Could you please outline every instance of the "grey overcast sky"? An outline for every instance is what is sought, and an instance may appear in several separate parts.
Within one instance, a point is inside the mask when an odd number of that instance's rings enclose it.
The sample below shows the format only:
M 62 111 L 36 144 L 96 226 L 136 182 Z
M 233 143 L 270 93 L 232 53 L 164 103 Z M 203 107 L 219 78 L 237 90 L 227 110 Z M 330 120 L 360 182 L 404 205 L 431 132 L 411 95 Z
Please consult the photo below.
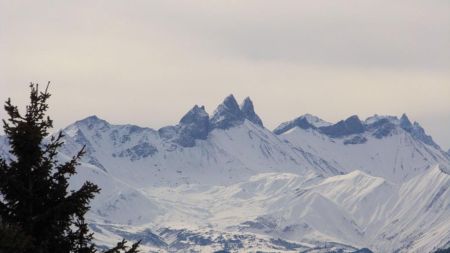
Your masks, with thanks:
M 280 123 L 305 113 L 314 114 L 329 121 L 336 121 L 357 113 L 362 119 L 374 114 L 401 115 L 404 111 L 414 120 L 419 121 L 444 149 L 450 148 L 450 0 L 372 0 L 309 0 L 211 0 L 57 1 L 43 1 L 0 0 L 0 100 L 10 97 L 21 106 L 27 101 L 28 82 L 52 83 L 51 114 L 58 128 L 89 115 L 95 114 L 113 123 L 131 123 L 155 128 L 177 123 L 181 116 L 195 104 L 204 104 L 211 113 L 227 94 L 233 93 L 239 101 L 249 95 L 253 100 L 257 111 L 269 128 L 273 128 Z M 0 118 L 6 115 L 2 109 Z

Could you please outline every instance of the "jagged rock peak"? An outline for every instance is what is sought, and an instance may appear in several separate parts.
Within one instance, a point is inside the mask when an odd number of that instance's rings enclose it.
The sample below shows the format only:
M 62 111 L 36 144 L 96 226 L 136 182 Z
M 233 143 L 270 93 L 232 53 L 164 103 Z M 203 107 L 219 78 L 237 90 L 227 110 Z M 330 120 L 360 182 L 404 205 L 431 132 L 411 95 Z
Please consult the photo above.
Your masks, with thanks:
M 246 98 L 245 98 L 240 108 L 245 118 L 257 125 L 263 127 L 263 123 L 259 116 L 255 113 L 254 108 L 254 106 L 252 100 L 248 97 Z
M 413 125 L 406 114 L 404 113 L 403 113 L 400 119 L 400 124 L 401 128 L 402 128 L 407 131 L 411 131 L 413 129 Z
M 413 137 L 421 141 L 426 144 L 434 147 L 438 149 L 440 149 L 439 145 L 437 145 L 434 141 L 431 136 L 427 135 L 425 131 L 422 127 L 418 122 L 411 123 L 411 122 L 406 114 L 405 113 L 401 116 L 400 121 L 400 127 L 411 134 Z
M 434 142 L 433 138 L 429 135 L 427 135 L 425 131 L 421 125 L 417 122 L 414 122 L 413 124 L 412 131 L 410 132 L 412 136 L 426 144 L 427 144 L 434 147 L 438 149 L 440 149 L 440 146 Z
M 346 119 L 345 122 L 346 123 L 348 127 L 353 127 L 358 129 L 363 130 L 364 127 L 361 121 L 357 115 L 353 115 Z
M 158 130 L 160 136 L 165 139 L 171 140 L 175 142 L 184 147 L 193 147 L 196 140 L 205 140 L 207 137 L 211 129 L 210 126 L 210 119 L 208 114 L 205 110 L 204 106 L 195 105 L 192 109 L 187 112 L 181 119 L 178 125 L 174 126 L 167 126 L 162 128 Z
M 373 136 L 379 139 L 392 135 L 398 127 L 409 133 L 414 138 L 425 144 L 432 146 L 437 149 L 441 148 L 435 143 L 431 136 L 427 135 L 425 131 L 418 122 L 412 123 L 406 114 L 404 114 L 399 118 L 395 116 L 384 115 L 386 116 L 375 115 L 367 118 L 363 123 L 356 114 L 335 124 L 330 124 L 321 120 L 318 118 L 308 114 L 306 114 L 291 121 L 283 123 L 273 131 L 276 134 L 282 134 L 295 127 L 298 127 L 304 129 L 313 129 L 332 138 L 339 138 L 356 134 L 361 134 L 366 132 L 371 132 Z
M 231 93 L 230 95 L 225 98 L 222 104 L 223 105 L 227 108 L 232 111 L 239 111 L 240 109 L 238 104 L 235 98 Z M 219 106 L 220 108 L 220 105 Z
M 274 130 L 274 134 L 281 134 L 286 132 L 295 127 L 298 127 L 304 129 L 315 129 L 320 132 L 334 138 L 339 138 L 348 135 L 361 133 L 365 131 L 365 126 L 358 117 L 359 116 L 354 115 L 350 117 L 345 120 L 342 120 L 335 124 L 331 124 L 319 118 L 309 114 L 304 115 L 299 117 L 292 121 L 286 122 L 282 124 Z
M 231 127 L 239 125 L 243 123 L 245 118 L 236 101 L 233 95 L 228 95 L 230 96 L 226 97 L 222 104 L 219 105 L 215 111 L 210 121 L 211 126 L 212 128 L 227 129 Z
M 357 115 L 353 115 L 345 120 L 339 122 L 333 125 L 320 128 L 321 132 L 335 138 L 342 137 L 347 135 L 363 133 L 365 131 L 365 127 Z
M 187 124 L 206 118 L 210 119 L 208 114 L 205 110 L 205 108 L 204 106 L 200 106 L 196 105 L 182 117 L 180 121 L 180 124 Z
M 179 138 L 177 139 L 177 143 L 185 147 L 191 147 L 195 145 L 195 140 L 202 140 L 206 139 L 209 133 L 210 129 L 210 121 L 208 113 L 205 110 L 204 106 L 200 107 L 196 105 L 180 120 L 179 129 Z
M 364 122 L 365 125 L 369 125 L 376 124 L 381 121 L 385 122 L 389 122 L 394 124 L 398 124 L 399 120 L 397 116 L 386 115 L 382 115 L 374 114 L 374 115 L 367 118 Z

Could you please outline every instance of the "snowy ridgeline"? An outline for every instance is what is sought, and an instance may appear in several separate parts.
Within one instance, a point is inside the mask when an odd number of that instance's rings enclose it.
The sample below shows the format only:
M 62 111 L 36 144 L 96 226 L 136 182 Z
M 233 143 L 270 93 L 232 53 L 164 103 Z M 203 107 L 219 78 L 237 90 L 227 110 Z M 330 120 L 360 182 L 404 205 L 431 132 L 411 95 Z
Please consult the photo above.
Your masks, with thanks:
M 362 122 L 356 115 L 334 124 L 308 114 L 282 124 L 272 132 L 264 127 L 263 123 L 255 112 L 252 101 L 246 98 L 240 107 L 233 96 L 228 96 L 210 118 L 204 107 L 196 106 L 181 119 L 178 125 L 166 127 L 156 130 L 129 125 L 113 125 L 94 116 L 78 121 L 64 129 L 66 142 L 59 159 L 67 159 L 85 145 L 87 152 L 72 185 L 77 188 L 85 179 L 95 182 L 103 189 L 93 203 L 89 217 L 99 245 L 106 245 L 122 237 L 132 240 L 142 239 L 145 251 L 166 252 L 262 251 L 273 252 L 370 252 L 362 248 L 368 248 L 374 252 L 431 252 L 450 243 L 450 157 L 431 138 L 418 123 L 411 123 L 408 117 L 374 116 Z M 0 155 L 7 156 L 7 141 L 0 137 Z

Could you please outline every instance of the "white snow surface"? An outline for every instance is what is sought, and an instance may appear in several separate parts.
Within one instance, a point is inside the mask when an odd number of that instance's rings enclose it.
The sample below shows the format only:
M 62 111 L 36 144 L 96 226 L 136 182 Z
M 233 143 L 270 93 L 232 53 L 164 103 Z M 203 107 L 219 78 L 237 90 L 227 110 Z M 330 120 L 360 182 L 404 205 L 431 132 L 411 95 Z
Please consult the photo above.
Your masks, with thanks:
M 359 144 L 343 144 L 354 136 L 331 138 L 312 129 L 295 128 L 281 135 L 277 135 L 246 120 L 243 124 L 226 130 L 216 129 L 210 132 L 206 140 L 197 140 L 194 147 L 183 147 L 161 137 L 156 130 L 128 125 L 112 125 L 94 116 L 65 127 L 65 145 L 60 155 L 60 161 L 67 160 L 85 144 L 87 152 L 71 184 L 74 189 L 87 180 L 97 183 L 102 190 L 92 203 L 92 207 L 88 217 L 99 245 L 110 245 L 124 237 L 130 240 L 142 239 L 142 252 L 212 252 L 225 249 L 231 252 L 329 252 L 335 250 L 353 252 L 361 248 L 368 248 L 374 252 L 431 252 L 450 243 L 450 163 L 448 154 L 438 148 L 422 143 L 398 126 L 390 135 L 383 138 L 374 138 L 370 132 L 359 134 L 367 140 Z M 1 137 L 0 154 L 6 155 L 6 140 Z M 378 119 L 370 118 L 366 122 L 372 123 Z M 316 124 L 329 124 L 317 120 Z

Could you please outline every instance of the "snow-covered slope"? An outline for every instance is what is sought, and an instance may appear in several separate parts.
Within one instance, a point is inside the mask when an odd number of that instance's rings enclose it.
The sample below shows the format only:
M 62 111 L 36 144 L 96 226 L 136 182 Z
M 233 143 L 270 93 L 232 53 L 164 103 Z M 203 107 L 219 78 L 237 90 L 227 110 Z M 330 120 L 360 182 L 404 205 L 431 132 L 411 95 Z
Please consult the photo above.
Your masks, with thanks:
M 449 158 L 430 137 L 426 135 L 418 123 L 412 124 L 404 114 L 400 119 L 390 116 L 374 116 L 362 123 L 356 116 L 329 126 L 316 128 L 314 127 L 294 126 L 283 132 L 278 132 L 279 136 L 294 146 L 296 150 L 313 154 L 326 160 L 341 173 L 346 173 L 356 170 L 364 171 L 371 175 L 379 176 L 393 182 L 401 183 L 429 169 L 436 164 L 448 165 Z
M 113 125 L 95 116 L 78 121 L 63 129 L 65 144 L 60 154 L 60 161 L 68 159 L 85 145 L 87 153 L 71 185 L 75 188 L 87 179 L 101 186 L 102 191 L 93 202 L 89 220 L 100 246 L 109 244 L 123 237 L 130 240 L 142 239 L 144 250 L 151 252 L 211 252 L 222 250 L 233 252 L 328 252 L 336 251 L 355 252 L 359 249 L 368 248 L 375 252 L 431 252 L 450 243 L 450 158 L 417 123 L 411 123 L 407 116 L 375 116 L 363 121 L 354 116 L 334 124 L 308 114 L 282 124 L 273 132 L 265 128 L 250 99 L 246 98 L 240 106 L 233 96 L 228 96 L 210 117 L 203 106 L 195 106 L 183 116 L 177 125 L 164 127 L 158 130 L 130 125 Z M 9 157 L 6 138 L 0 136 L 0 155 Z
M 427 252 L 449 242 L 450 210 L 450 175 L 442 168 L 437 166 L 420 175 L 419 175 L 402 185 L 399 190 L 397 200 L 391 208 L 388 222 L 380 229 L 375 241 L 380 240 L 386 241 L 386 244 L 375 246 L 381 251 L 388 251 L 395 247 L 405 252 Z
M 94 116 L 78 121 L 62 130 L 66 135 L 64 153 L 72 156 L 85 144 L 87 152 L 84 161 L 100 168 L 116 177 L 122 178 L 129 184 L 137 186 L 160 185 L 168 185 L 172 186 L 195 183 L 219 185 L 242 181 L 258 173 L 278 171 L 300 174 L 308 173 L 323 174 L 334 174 L 338 171 L 321 159 L 313 154 L 297 152 L 292 146 L 263 126 L 261 121 L 254 111 L 251 99 L 246 99 L 240 109 L 234 97 L 230 96 L 225 99 L 223 104 L 219 105 L 211 119 L 202 107 L 196 106 L 185 115 L 176 126 L 169 126 L 156 130 L 129 125 L 113 125 Z

